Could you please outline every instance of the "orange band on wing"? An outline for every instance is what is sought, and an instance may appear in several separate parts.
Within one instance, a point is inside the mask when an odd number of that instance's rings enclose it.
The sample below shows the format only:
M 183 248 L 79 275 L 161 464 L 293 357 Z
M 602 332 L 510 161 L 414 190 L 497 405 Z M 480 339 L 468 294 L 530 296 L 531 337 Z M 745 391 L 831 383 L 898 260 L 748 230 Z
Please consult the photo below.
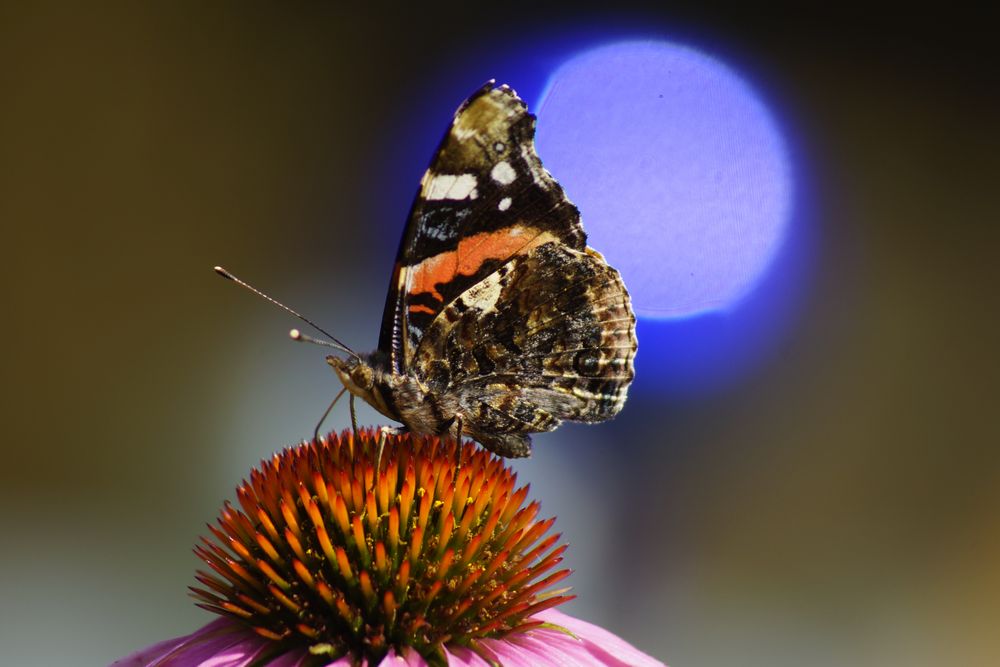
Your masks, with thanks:
M 515 226 L 489 232 L 483 232 L 461 239 L 456 250 L 445 252 L 429 257 L 411 269 L 413 278 L 409 292 L 410 295 L 429 293 L 436 299 L 443 302 L 444 298 L 437 290 L 436 285 L 449 283 L 458 275 L 472 276 L 476 274 L 486 261 L 496 259 L 504 260 L 534 247 L 555 239 L 551 234 L 540 232 L 537 228 Z

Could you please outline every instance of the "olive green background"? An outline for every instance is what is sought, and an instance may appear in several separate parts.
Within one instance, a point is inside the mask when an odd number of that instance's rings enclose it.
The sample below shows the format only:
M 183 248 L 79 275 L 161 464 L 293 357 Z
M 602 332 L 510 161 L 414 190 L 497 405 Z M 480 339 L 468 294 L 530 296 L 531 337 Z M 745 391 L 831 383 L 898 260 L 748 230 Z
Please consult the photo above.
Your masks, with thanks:
M 1000 112 L 985 20 L 953 10 L 928 17 L 866 5 L 817 15 L 780 9 L 734 10 L 721 5 L 663 6 L 507 3 L 440 4 L 363 13 L 312 3 L 4 4 L 0 10 L 0 215 L 3 244 L 3 454 L 0 477 L 0 664 L 96 665 L 211 620 L 185 596 L 197 563 L 189 549 L 250 466 L 274 449 L 307 436 L 337 384 L 318 350 L 287 343 L 290 320 L 215 277 L 210 268 L 220 262 L 332 327 L 349 345 L 374 347 L 389 264 L 406 208 L 387 221 L 377 206 L 383 180 L 401 173 L 385 149 L 386 129 L 404 118 L 412 97 L 467 54 L 512 48 L 516 34 L 539 40 L 576 26 L 624 21 L 696 46 L 724 45 L 729 63 L 770 83 L 782 117 L 790 119 L 810 186 L 816 265 L 798 317 L 768 364 L 718 393 L 688 398 L 637 392 L 618 421 L 597 427 L 570 427 L 537 439 L 536 456 L 517 466 L 571 545 L 573 613 L 599 623 L 674 666 L 990 665 L 1000 663 L 1000 430 L 998 420 Z M 425 158 L 408 167 L 416 186 Z M 339 408 L 331 424 L 348 424 Z

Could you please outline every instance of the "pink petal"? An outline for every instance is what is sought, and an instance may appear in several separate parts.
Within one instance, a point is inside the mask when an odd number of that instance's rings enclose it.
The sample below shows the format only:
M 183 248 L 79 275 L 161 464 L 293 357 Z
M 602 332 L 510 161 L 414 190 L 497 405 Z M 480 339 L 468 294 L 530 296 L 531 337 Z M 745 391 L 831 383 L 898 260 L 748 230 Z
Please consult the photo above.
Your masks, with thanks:
M 301 667 L 309 663 L 313 657 L 308 651 L 304 650 L 291 650 L 272 659 L 267 662 L 268 667 Z M 344 657 L 336 660 L 327 664 L 325 667 L 353 667 L 352 663 L 349 658 Z
M 254 659 L 268 644 L 267 640 L 252 634 L 228 619 L 219 619 L 188 635 L 159 643 L 114 662 L 111 667 L 168 667 L 176 665 L 198 665 L 202 667 L 242 667 Z
M 402 656 L 398 655 L 392 648 L 386 657 L 379 663 L 377 667 L 427 667 L 427 663 L 416 651 L 406 648 L 403 652 Z M 367 659 L 364 664 L 367 667 Z
M 538 613 L 534 618 L 564 628 L 575 635 L 549 628 L 538 628 L 522 634 L 514 634 L 504 638 L 484 640 L 478 644 L 489 659 L 506 667 L 666 667 L 663 663 L 643 653 L 615 635 L 597 626 L 553 610 Z M 446 652 L 450 666 L 465 667 L 491 667 L 491 662 L 469 649 L 461 647 L 449 647 Z
M 273 646 L 272 642 L 248 630 L 243 626 L 228 619 L 221 618 L 187 635 L 155 644 L 112 663 L 111 667 L 247 667 Z M 293 651 L 269 661 L 275 667 L 299 667 L 309 655 L 304 651 Z M 339 662 L 334 665 L 348 667 L 350 662 Z
M 453 647 L 445 649 L 445 654 L 447 658 L 449 667 L 492 667 L 492 665 L 472 651 L 463 647 Z
M 665 667 L 662 662 L 640 651 L 627 642 L 601 627 L 567 615 L 554 609 L 539 612 L 534 618 L 565 628 L 575 635 L 578 640 L 556 630 L 542 628 L 528 633 L 540 639 L 544 636 L 544 641 L 547 647 L 560 653 L 564 653 L 577 662 L 558 663 L 553 664 L 569 664 L 596 665 L 620 667 Z
M 538 628 L 501 639 L 482 640 L 479 644 L 479 650 L 485 657 L 470 649 L 458 646 L 446 647 L 445 654 L 451 667 L 490 667 L 496 662 L 508 667 L 666 667 L 663 663 L 643 653 L 615 635 L 597 626 L 553 610 L 538 613 L 534 618 L 566 629 L 573 635 L 551 628 Z M 111 667 L 247 667 L 274 645 L 271 641 L 257 635 L 230 619 L 219 619 L 188 635 L 161 642 L 114 662 Z M 399 655 L 393 650 L 376 666 L 364 661 L 362 667 L 427 667 L 426 661 L 414 650 L 406 649 Z M 300 667 L 311 657 L 306 649 L 289 651 L 269 661 L 269 667 Z M 345 657 L 331 663 L 326 667 L 350 667 L 351 660 Z

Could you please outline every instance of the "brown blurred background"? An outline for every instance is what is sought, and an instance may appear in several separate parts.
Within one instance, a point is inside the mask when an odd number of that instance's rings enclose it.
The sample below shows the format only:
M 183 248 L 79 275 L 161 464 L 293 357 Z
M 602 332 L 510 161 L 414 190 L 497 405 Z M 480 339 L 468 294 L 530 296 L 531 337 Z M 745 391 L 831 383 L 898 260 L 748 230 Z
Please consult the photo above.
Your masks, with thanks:
M 388 269 L 407 209 L 405 203 L 387 220 L 381 200 L 387 179 L 409 169 L 411 192 L 430 152 L 410 165 L 390 165 L 399 121 L 409 109 L 442 110 L 441 130 L 460 98 L 437 99 L 434 83 L 467 55 L 503 51 L 577 25 L 630 25 L 693 45 L 719 45 L 779 94 L 781 115 L 792 120 L 811 181 L 816 250 L 810 287 L 774 358 L 728 387 L 686 398 L 639 391 L 616 423 L 538 437 L 535 458 L 517 465 L 569 541 L 577 600 L 569 611 L 602 624 L 674 666 L 1000 665 L 1000 500 L 998 208 L 1000 109 L 985 20 L 974 16 L 862 10 L 813 14 L 707 5 L 660 8 L 617 1 L 613 10 L 579 4 L 445 3 L 364 14 L 327 5 L 134 3 L 103 6 L 5 3 L 0 12 L 0 222 L 3 232 L 3 464 L 0 470 L 0 664 L 102 664 L 150 642 L 191 631 L 211 619 L 185 596 L 197 563 L 189 549 L 247 470 L 274 449 L 307 436 L 337 384 L 318 351 L 285 342 L 290 320 L 211 274 L 218 262 L 319 319 L 355 348 L 374 347 Z M 483 71 L 469 81 L 469 90 L 496 73 Z M 349 423 L 340 409 L 330 424 Z

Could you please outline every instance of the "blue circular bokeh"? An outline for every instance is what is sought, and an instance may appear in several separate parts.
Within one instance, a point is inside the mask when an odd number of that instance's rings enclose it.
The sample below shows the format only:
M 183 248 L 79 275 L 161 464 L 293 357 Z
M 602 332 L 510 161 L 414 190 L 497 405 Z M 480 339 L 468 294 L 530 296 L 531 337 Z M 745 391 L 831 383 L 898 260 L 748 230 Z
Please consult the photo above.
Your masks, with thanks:
M 640 317 L 680 318 L 730 309 L 751 292 L 770 265 L 782 242 L 788 223 L 792 186 L 785 143 L 765 105 L 748 85 L 724 64 L 691 48 L 660 41 L 626 41 L 594 48 L 569 59 L 552 74 L 538 109 L 538 153 L 582 211 L 591 242 L 622 273 Z

